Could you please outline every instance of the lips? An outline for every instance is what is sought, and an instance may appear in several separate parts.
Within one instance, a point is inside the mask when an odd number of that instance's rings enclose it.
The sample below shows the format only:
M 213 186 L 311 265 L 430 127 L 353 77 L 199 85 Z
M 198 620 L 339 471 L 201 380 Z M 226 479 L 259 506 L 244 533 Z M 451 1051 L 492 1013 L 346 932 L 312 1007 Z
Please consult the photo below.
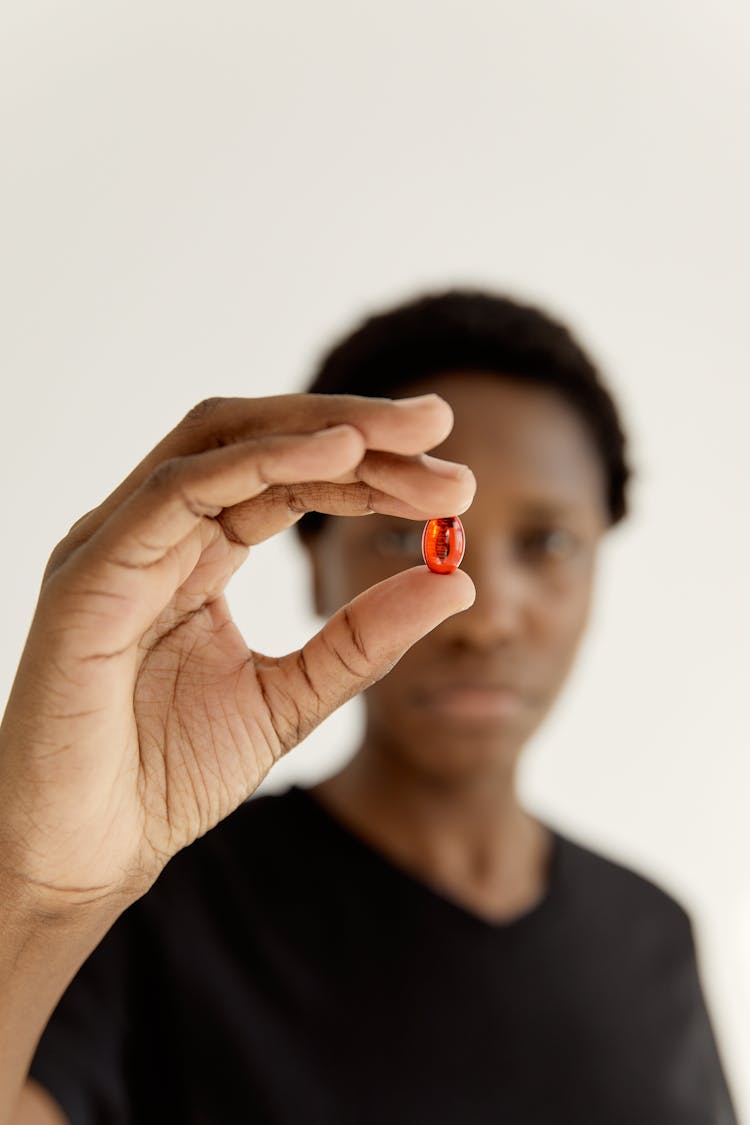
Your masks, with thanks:
M 467 720 L 503 720 L 515 717 L 525 708 L 527 701 L 524 693 L 514 685 L 504 681 L 491 681 L 475 679 L 448 680 L 419 690 L 413 695 L 416 704 L 437 716 Z
M 420 696 L 425 698 L 454 691 L 472 690 L 487 691 L 505 691 L 520 695 L 525 694 L 525 689 L 515 682 L 508 679 L 487 677 L 486 674 L 476 676 L 466 675 L 450 678 L 432 678 L 417 689 Z

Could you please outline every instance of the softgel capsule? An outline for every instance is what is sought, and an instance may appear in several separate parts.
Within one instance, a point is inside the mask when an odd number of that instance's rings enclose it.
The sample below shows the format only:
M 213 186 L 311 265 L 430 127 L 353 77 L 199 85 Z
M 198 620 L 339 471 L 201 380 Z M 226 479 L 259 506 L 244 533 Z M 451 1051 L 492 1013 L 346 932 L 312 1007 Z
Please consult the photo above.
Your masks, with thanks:
M 443 574 L 453 573 L 460 565 L 465 551 L 465 532 L 459 516 L 430 519 L 425 525 L 422 537 L 422 554 L 425 563 L 432 572 Z

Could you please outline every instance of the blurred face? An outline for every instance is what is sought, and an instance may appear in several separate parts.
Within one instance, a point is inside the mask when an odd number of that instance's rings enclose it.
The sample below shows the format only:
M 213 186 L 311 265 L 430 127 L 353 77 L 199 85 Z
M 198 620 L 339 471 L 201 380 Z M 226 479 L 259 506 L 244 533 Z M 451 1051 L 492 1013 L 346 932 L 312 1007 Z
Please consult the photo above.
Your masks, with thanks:
M 583 423 L 574 409 L 552 391 L 489 374 L 443 375 L 404 389 L 403 395 L 436 391 L 450 403 L 455 413 L 454 430 L 434 454 L 470 465 L 478 481 L 477 495 L 470 509 L 461 516 L 467 534 L 463 567 L 475 581 L 478 596 L 472 608 L 447 620 L 409 650 L 389 674 L 366 692 L 366 744 L 437 780 L 457 780 L 478 772 L 508 772 L 522 747 L 550 707 L 568 673 L 588 617 L 597 544 L 607 526 L 603 469 Z M 422 523 L 372 514 L 359 519 L 329 518 L 311 550 L 319 612 L 328 615 L 367 587 L 404 568 L 421 564 Z

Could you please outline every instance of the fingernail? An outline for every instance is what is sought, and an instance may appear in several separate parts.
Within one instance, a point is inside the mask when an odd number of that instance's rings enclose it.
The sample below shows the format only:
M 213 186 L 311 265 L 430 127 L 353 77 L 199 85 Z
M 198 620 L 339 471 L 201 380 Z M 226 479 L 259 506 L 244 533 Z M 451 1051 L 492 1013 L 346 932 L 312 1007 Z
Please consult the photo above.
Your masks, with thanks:
M 355 428 L 350 425 L 346 424 L 339 424 L 317 431 L 312 435 L 318 438 L 338 437 L 344 432 L 350 432 Z
M 467 465 L 458 463 L 454 463 L 433 457 L 427 454 L 422 454 L 422 463 L 432 472 L 439 476 L 451 479 L 461 479 L 469 470 Z
M 393 400 L 394 404 L 400 407 L 405 408 L 419 407 L 432 400 L 439 400 L 440 396 L 435 393 L 430 393 L 424 395 L 398 399 Z

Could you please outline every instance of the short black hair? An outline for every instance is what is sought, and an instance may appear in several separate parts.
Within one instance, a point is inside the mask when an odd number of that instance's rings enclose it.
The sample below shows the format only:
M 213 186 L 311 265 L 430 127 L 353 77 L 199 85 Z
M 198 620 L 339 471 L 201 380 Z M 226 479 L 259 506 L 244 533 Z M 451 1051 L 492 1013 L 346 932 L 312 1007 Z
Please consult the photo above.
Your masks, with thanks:
M 519 302 L 508 295 L 477 289 L 455 288 L 427 294 L 369 316 L 324 354 L 306 390 L 315 393 L 387 397 L 429 377 L 456 372 L 495 372 L 501 377 L 530 382 L 555 390 L 578 411 L 588 428 L 604 465 L 610 528 L 627 515 L 627 485 L 633 474 L 627 460 L 626 439 L 617 407 L 598 368 L 568 327 L 540 307 Z M 317 534 L 327 517 L 319 512 L 306 513 L 296 525 L 303 539 Z

